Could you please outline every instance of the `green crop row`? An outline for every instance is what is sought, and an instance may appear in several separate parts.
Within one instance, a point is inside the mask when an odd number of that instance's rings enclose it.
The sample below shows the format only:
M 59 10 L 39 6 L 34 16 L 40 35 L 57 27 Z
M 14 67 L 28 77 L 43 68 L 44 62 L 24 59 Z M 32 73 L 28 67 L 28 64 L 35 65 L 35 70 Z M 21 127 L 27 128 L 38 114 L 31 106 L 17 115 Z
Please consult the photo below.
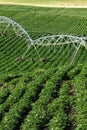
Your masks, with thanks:
M 10 107 L 9 112 L 7 112 L 1 122 L 0 128 L 3 130 L 10 130 L 16 128 L 16 126 L 20 121 L 23 115 L 27 110 L 30 111 L 31 107 L 31 102 L 34 102 L 32 101 L 37 100 L 37 97 L 36 97 L 38 93 L 38 91 L 44 86 L 40 86 L 45 82 L 46 82 L 46 81 L 50 76 L 51 73 L 52 75 L 55 71 L 55 68 L 54 70 L 50 70 L 42 74 L 41 77 L 37 77 L 35 81 L 31 83 L 27 86 L 27 90 L 26 92 L 18 102 L 14 104 Z
M 70 80 L 71 79 L 72 79 L 81 72 L 82 64 L 80 64 L 76 66 L 71 70 L 67 73 L 67 74 Z
M 1 80 L 0 93 L 0 103 L 1 105 L 12 92 L 14 90 L 15 86 L 19 81 L 19 79 L 20 79 L 22 75 L 20 75 L 14 74 L 16 75 L 12 74 L 14 75 L 9 74 L 5 75 L 1 75 L 2 77 L 0 80 Z
M 69 84 L 70 83 L 66 82 L 61 86 L 60 91 L 58 96 L 59 97 L 54 100 L 53 101 L 53 102 L 48 105 L 48 110 L 47 108 L 48 114 L 51 118 L 51 119 L 48 125 L 48 129 L 51 130 L 64 130 L 65 127 L 67 122 L 67 118 L 68 118 L 66 113 L 65 110 L 69 103 L 69 88 L 70 90 Z
M 83 73 L 82 71 L 81 74 L 75 77 L 74 82 L 75 91 L 75 95 L 76 99 L 75 98 L 76 105 L 76 109 L 75 107 L 76 111 L 76 126 L 75 130 L 81 130 L 79 129 L 84 130 L 86 130 L 87 128 L 87 90 L 86 86 L 87 84 L 86 69 Z
M 66 67 L 65 69 L 65 67 L 61 69 L 58 69 L 56 73 L 47 81 L 45 86 L 42 90 L 39 96 L 39 98 L 36 102 L 32 104 L 32 111 L 30 111 L 27 117 L 24 121 L 24 122 L 21 127 L 21 130 L 25 130 L 29 128 L 29 129 L 33 130 L 37 130 L 46 123 L 47 119 L 46 111 L 47 107 L 47 106 L 57 95 L 61 86 L 62 79 L 65 74 L 71 67 Z
M 4 92 L 0 91 L 0 104 L 2 104 L 9 95 L 10 93 L 8 88 L 4 89 L 3 91 Z
M 13 91 L 9 96 L 4 103 L 0 105 L 0 120 L 2 118 L 6 111 L 7 113 L 10 107 L 11 106 L 15 103 L 18 102 L 25 92 L 26 90 L 26 86 L 24 86 L 24 84 L 19 82 L 15 87 Z

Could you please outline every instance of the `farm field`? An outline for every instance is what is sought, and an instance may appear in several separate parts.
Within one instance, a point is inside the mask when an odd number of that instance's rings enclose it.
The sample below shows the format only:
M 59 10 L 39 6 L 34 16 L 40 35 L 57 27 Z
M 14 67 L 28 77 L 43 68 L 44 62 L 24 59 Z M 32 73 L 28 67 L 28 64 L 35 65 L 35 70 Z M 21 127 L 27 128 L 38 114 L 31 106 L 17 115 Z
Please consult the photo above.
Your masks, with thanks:
M 87 68 L 87 51 L 82 45 L 79 50 L 74 60 L 73 64 L 70 65 L 73 55 L 73 46 L 70 44 L 69 48 L 65 46 L 62 51 L 60 46 L 55 48 L 51 47 L 37 47 L 39 53 L 42 58 L 46 58 L 48 60 L 45 62 L 40 60 L 34 48 L 32 46 L 29 51 L 26 55 L 23 60 L 17 60 L 17 58 L 20 58 L 23 54 L 27 47 L 27 43 L 12 33 L 8 34 L 0 35 L 0 130 L 86 130 L 87 128 Z M 6 16 L 12 19 L 21 25 L 29 34 L 32 39 L 36 39 L 42 36 L 50 35 L 55 34 L 67 34 L 77 36 L 87 36 L 87 9 L 75 8 L 50 8 L 26 6 L 10 5 L 0 5 L 0 16 Z M 0 30 L 1 33 L 1 27 Z

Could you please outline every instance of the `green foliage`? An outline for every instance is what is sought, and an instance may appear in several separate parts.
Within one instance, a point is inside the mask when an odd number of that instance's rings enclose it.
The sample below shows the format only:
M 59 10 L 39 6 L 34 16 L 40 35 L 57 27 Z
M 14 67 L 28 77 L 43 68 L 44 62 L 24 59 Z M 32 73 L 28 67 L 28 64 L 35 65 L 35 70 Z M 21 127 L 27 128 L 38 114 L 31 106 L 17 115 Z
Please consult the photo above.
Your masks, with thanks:
M 74 80 L 75 90 L 76 101 L 75 99 L 76 103 L 76 130 L 81 130 L 79 129 L 83 130 L 87 129 L 87 113 L 86 115 L 87 111 L 87 101 L 86 103 L 87 99 L 87 95 L 86 97 L 87 93 L 87 91 L 86 84 L 87 78 L 85 77 L 86 71 L 84 73 L 82 70 L 82 74 L 78 75 Z
M 50 130 L 59 130 L 70 129 L 73 125 L 75 130 L 86 130 L 87 128 L 87 86 L 87 60 L 87 52 L 82 46 L 80 49 L 74 62 L 74 65 L 69 65 L 72 58 L 73 48 L 72 46 L 68 47 L 64 47 L 62 52 L 61 47 L 55 47 L 55 52 L 53 47 L 38 47 L 36 46 L 41 56 L 47 58 L 49 62 L 41 62 L 38 57 L 33 47 L 32 46 L 29 52 L 24 59 L 16 62 L 16 58 L 22 56 L 26 48 L 26 42 L 12 34 L 2 36 L 0 36 L 0 119 L 1 117 L 0 124 L 0 130 L 14 130 L 18 129 L 25 130 L 29 129 L 30 130 L 41 130 L 46 128 Z M 24 27 L 33 39 L 35 39 L 43 35 L 54 34 L 69 34 L 82 36 L 87 34 L 87 9 L 49 8 L 45 8 L 24 6 L 20 6 L 0 5 L 0 15 L 8 16 L 16 21 Z
M 71 70 L 67 73 L 69 74 L 67 74 L 70 79 L 72 79 L 77 75 L 80 73 L 82 67 L 82 63 L 81 65 L 79 65 L 75 67 Z

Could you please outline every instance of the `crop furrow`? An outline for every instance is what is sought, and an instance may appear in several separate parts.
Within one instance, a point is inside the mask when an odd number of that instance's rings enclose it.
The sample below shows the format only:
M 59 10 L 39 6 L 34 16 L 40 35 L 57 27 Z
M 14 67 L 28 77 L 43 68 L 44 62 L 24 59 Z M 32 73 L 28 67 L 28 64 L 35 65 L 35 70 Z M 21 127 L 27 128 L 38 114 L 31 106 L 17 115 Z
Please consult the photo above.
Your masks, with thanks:
M 38 130 L 42 128 L 44 126 L 47 121 L 46 108 L 49 103 L 55 98 L 58 93 L 58 91 L 59 91 L 62 79 L 64 76 L 68 69 L 69 69 L 71 68 L 67 68 L 64 70 L 59 69 L 53 76 L 52 78 L 47 81 L 44 89 L 42 89 L 41 94 L 40 92 L 39 98 L 34 104 L 33 102 L 32 109 L 29 113 L 25 120 L 24 121 L 23 125 L 21 126 L 21 130 L 24 130 L 30 128 L 31 130 L 35 129 L 35 130 L 37 129 Z M 57 83 L 60 84 L 60 85 L 57 85 Z

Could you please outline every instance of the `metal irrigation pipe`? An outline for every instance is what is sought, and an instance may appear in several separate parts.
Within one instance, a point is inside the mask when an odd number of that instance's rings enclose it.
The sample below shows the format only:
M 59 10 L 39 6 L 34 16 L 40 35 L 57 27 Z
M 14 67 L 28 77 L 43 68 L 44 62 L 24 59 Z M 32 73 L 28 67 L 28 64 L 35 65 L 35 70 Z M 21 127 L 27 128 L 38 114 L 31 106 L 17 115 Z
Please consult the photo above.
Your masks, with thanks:
M 45 36 L 38 38 L 34 40 L 33 40 L 27 32 L 23 27 L 13 20 L 9 18 L 4 16 L 0 16 L 0 24 L 7 24 L 7 25 L 3 32 L 4 33 L 5 33 L 11 25 L 13 28 L 13 30 L 17 36 L 21 37 L 27 41 L 27 48 L 23 55 L 22 54 L 22 58 L 23 60 L 25 56 L 28 52 L 31 46 L 34 46 L 36 52 L 39 58 L 41 59 L 40 54 L 39 54 L 37 49 L 36 46 L 36 45 L 39 46 L 54 46 L 54 50 L 55 50 L 55 46 L 61 45 L 64 46 L 62 45 L 67 45 L 72 44 L 74 47 L 75 48 L 74 55 L 70 64 L 72 64 L 78 51 L 79 50 L 81 45 L 85 47 L 87 50 L 87 43 L 86 45 L 87 39 L 87 37 L 81 37 L 69 35 L 55 35 Z M 78 47 L 77 45 L 78 43 Z

